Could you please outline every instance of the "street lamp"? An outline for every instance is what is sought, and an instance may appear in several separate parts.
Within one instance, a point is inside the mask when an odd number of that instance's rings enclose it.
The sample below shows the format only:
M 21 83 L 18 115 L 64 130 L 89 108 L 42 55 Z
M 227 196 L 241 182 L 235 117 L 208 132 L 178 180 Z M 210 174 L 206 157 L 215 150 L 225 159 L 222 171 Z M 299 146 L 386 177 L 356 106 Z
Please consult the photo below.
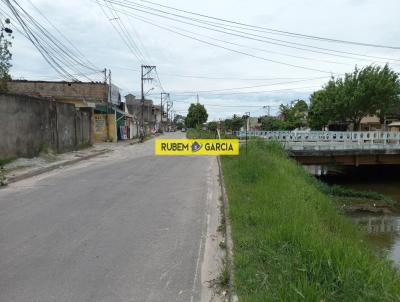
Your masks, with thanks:
M 144 95 L 144 96 L 148 95 L 149 92 L 155 89 L 153 86 L 152 88 L 147 91 Z

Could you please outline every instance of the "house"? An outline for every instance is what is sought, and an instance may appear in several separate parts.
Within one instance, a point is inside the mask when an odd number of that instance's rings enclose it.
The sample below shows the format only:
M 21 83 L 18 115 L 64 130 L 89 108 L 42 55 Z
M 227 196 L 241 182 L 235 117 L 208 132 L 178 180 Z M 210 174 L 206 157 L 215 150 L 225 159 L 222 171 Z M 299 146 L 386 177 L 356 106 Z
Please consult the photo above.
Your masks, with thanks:
M 121 98 L 118 87 L 114 85 L 101 82 L 76 82 L 54 81 L 39 81 L 17 80 L 12 80 L 7 83 L 7 88 L 9 93 L 45 98 L 58 102 L 74 104 L 77 110 L 85 111 L 91 114 L 92 124 L 92 138 L 94 143 L 108 141 L 116 142 L 118 138 L 117 116 L 118 114 L 129 117 L 130 115 L 119 109 L 121 102 Z
M 382 126 L 381 121 L 379 117 L 375 115 L 371 116 L 367 116 L 362 118 L 360 124 L 360 130 L 363 131 L 372 131 L 381 130 L 382 128 Z
M 138 133 L 141 125 L 142 117 L 146 133 L 152 133 L 156 132 L 160 129 L 161 125 L 161 106 L 153 104 L 153 101 L 149 99 L 145 99 L 143 103 L 140 99 L 136 99 L 135 95 L 129 94 L 125 96 L 125 101 L 128 111 L 134 118 L 134 127 L 136 127 L 135 133 Z
M 400 132 L 400 121 L 396 121 L 394 122 L 393 122 L 388 125 L 389 131 L 396 132 Z
M 248 131 L 256 131 L 261 129 L 261 119 L 258 117 L 249 117 L 247 120 L 247 127 Z

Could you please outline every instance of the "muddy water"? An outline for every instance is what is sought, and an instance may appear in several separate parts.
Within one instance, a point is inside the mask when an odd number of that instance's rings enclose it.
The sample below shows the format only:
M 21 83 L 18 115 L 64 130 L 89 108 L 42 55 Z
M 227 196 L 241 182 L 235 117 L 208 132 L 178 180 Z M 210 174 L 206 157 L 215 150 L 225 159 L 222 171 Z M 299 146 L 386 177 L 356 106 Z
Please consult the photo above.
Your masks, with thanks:
M 367 191 L 373 191 L 381 193 L 391 197 L 395 200 L 400 203 L 400 166 L 391 166 L 389 167 L 368 167 L 350 168 L 342 171 L 339 174 L 326 176 L 321 179 L 331 184 L 335 184 L 356 190 Z M 389 258 L 393 260 L 400 269 L 400 214 L 392 215 L 366 215 L 364 214 L 351 216 L 354 222 L 367 232 L 370 243 L 380 252 L 387 254 Z
M 387 216 L 360 215 L 356 215 L 351 217 L 355 223 L 359 225 L 362 229 L 366 231 L 368 235 L 368 238 L 373 247 L 375 247 L 379 253 L 385 255 L 392 260 L 393 260 L 397 267 L 400 268 L 400 216 Z

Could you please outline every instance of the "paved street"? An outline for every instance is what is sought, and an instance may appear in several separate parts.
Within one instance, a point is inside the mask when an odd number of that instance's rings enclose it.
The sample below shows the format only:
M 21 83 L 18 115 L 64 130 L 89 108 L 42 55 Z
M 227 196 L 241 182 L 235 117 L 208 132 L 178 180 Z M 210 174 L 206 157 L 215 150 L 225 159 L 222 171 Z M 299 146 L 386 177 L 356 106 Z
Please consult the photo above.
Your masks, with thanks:
M 206 157 L 154 157 L 154 140 L 141 145 L 124 147 L 108 155 L 13 184 L 7 188 L 0 190 L 0 302 L 67 302 L 94 301 L 98 302 L 157 301 L 199 301 L 201 290 L 200 274 L 204 247 L 204 238 L 207 231 L 207 199 L 209 188 L 209 176 L 214 158 Z M 174 136 L 183 136 L 179 132 Z

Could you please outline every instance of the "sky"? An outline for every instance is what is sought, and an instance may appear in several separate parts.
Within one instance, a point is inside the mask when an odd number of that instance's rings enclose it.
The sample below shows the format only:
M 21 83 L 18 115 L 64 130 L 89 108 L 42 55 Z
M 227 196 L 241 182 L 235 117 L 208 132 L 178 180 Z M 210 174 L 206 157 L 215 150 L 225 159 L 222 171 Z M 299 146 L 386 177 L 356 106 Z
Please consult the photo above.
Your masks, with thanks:
M 190 103 L 195 102 L 198 93 L 200 103 L 205 104 L 211 121 L 248 112 L 253 116 L 265 115 L 268 111 L 266 106 L 270 106 L 270 113 L 276 114 L 280 103 L 286 104 L 298 98 L 309 100 L 309 94 L 318 89 L 333 76 L 338 76 L 354 70 L 355 64 L 360 68 L 369 64 L 383 64 L 388 61 L 393 69 L 400 71 L 400 50 L 353 45 L 306 39 L 262 31 L 249 31 L 236 27 L 236 31 L 243 31 L 248 39 L 239 33 L 227 34 L 221 32 L 226 30 L 211 25 L 211 30 L 163 18 L 150 14 L 118 5 L 119 0 L 106 6 L 104 1 L 86 0 L 33 0 L 35 5 L 55 27 L 51 26 L 35 9 L 28 0 L 19 0 L 18 3 L 49 31 L 70 46 L 64 39 L 65 36 L 99 71 L 105 68 L 112 70 L 112 82 L 121 88 L 123 94 L 132 93 L 139 96 L 140 86 L 140 67 L 142 63 L 156 66 L 162 87 L 165 92 L 170 92 L 176 113 L 185 115 Z M 400 47 L 400 30 L 398 18 L 400 0 L 339 0 L 333 1 L 299 0 L 274 1 L 270 0 L 226 0 L 212 1 L 154 0 L 152 2 L 188 11 L 265 28 L 335 39 Z M 35 47 L 19 31 L 14 31 L 13 56 L 11 74 L 14 79 L 49 80 L 61 80 L 56 73 L 43 58 Z M 128 37 L 140 50 L 141 56 L 129 49 L 115 29 L 117 21 L 125 27 Z M 145 91 L 152 89 L 149 95 L 157 105 L 160 101 L 160 82 L 146 83 Z M 129 0 L 134 3 L 177 14 L 184 13 L 166 9 L 140 0 Z M 89 75 L 91 79 L 99 81 L 105 77 L 99 72 Z M 2 1 L 0 5 L 3 20 L 9 11 Z M 18 22 L 11 16 L 12 26 L 18 27 Z M 323 49 L 341 51 L 335 55 Z M 191 37 L 176 34 L 170 30 L 181 32 Z M 223 25 L 230 30 L 234 23 Z M 286 47 L 278 44 L 289 44 L 297 48 Z M 348 52 L 365 55 L 361 56 L 348 55 Z M 299 44 L 305 44 L 313 47 L 304 47 Z M 317 52 L 304 51 L 309 48 Z M 194 18 L 201 17 L 190 15 L 184 15 Z

